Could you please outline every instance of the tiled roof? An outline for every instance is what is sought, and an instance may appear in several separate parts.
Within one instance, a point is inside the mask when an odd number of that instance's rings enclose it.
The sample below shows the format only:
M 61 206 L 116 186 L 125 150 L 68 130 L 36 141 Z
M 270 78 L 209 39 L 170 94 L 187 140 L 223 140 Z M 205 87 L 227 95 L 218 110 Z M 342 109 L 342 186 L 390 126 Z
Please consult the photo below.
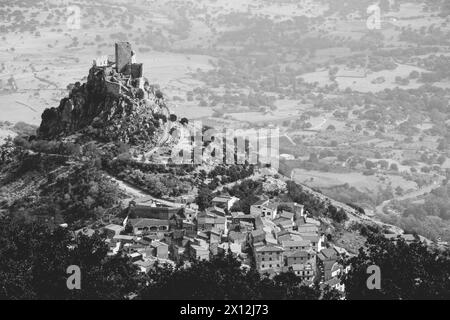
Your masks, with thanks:
M 129 221 L 133 228 L 134 227 L 141 228 L 155 226 L 160 226 L 162 225 L 167 226 L 169 225 L 169 221 L 168 220 L 152 219 L 143 218 L 139 219 L 129 219 Z
M 267 199 L 263 199 L 261 200 L 260 200 L 254 203 L 252 206 L 260 206 L 266 203 L 267 202 L 269 201 Z
M 263 206 L 273 210 L 277 209 L 278 205 L 279 204 L 269 201 L 268 203 Z
M 168 246 L 167 244 L 159 241 L 153 241 L 151 244 L 151 246 L 157 248 L 155 247 Z
M 282 243 L 283 247 L 303 247 L 312 245 L 310 240 L 297 240 L 295 241 L 283 241 Z
M 293 251 L 289 251 L 284 254 L 287 257 L 308 257 L 308 253 L 309 254 L 311 253 L 305 250 L 298 249 L 298 250 Z
M 219 196 L 214 198 L 213 197 L 212 202 L 227 202 L 233 199 L 232 198 L 232 197 Z
M 119 230 L 119 231 L 123 229 L 123 226 L 114 224 L 109 224 L 111 225 L 108 225 L 104 227 L 106 229 L 113 230 L 117 231 L 115 230 Z
M 335 257 L 337 256 L 337 252 L 333 249 L 329 248 L 324 248 L 326 249 L 321 250 L 321 252 L 326 258 L 330 258 Z
M 230 240 L 233 240 L 246 239 L 246 234 L 244 233 L 234 231 L 230 231 L 230 232 L 228 236 Z
M 283 211 L 279 216 L 281 218 L 289 219 L 293 219 L 294 215 L 293 213 L 287 211 Z
M 276 225 L 283 226 L 293 226 L 293 222 L 291 220 L 281 219 L 277 219 L 273 221 Z
M 302 239 L 306 240 L 310 240 L 312 242 L 318 242 L 320 238 L 320 236 L 316 234 L 308 233 L 300 233 L 299 235 Z
M 262 230 L 255 230 L 251 232 L 252 236 L 255 237 L 263 235 L 265 235 L 265 232 Z
M 232 214 L 232 218 L 235 219 L 254 219 L 259 216 L 256 214 L 246 214 L 242 212 L 233 212 Z

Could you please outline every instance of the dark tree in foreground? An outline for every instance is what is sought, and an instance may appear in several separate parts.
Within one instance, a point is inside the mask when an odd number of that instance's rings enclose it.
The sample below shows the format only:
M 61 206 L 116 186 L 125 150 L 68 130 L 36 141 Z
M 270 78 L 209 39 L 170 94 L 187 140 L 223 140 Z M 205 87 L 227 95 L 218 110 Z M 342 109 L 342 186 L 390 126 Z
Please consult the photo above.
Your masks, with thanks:
M 372 235 L 368 237 L 367 248 L 361 248 L 358 256 L 351 260 L 352 269 L 345 280 L 347 299 L 450 299 L 450 251 L 443 252 L 432 249 L 418 241 L 408 245 L 402 238 L 394 242 L 377 235 Z M 374 289 L 369 290 L 367 286 L 367 279 L 371 276 L 367 272 L 367 268 L 372 265 L 379 266 L 381 273 L 381 290 Z
M 119 255 L 112 257 L 107 256 L 108 249 L 102 237 L 97 234 L 90 238 L 84 236 L 78 237 L 75 241 L 68 230 L 60 228 L 53 230 L 44 225 L 36 223 L 29 223 L 8 217 L 0 220 L 0 299 L 127 299 L 129 295 L 137 290 L 139 276 L 136 269 L 127 258 Z M 81 272 L 81 290 L 69 290 L 66 283 L 70 274 L 65 273 L 70 265 L 79 265 Z
M 148 274 L 149 285 L 141 292 L 140 299 L 165 299 L 170 300 L 174 299 L 187 300 L 219 300 L 228 299 L 239 300 L 268 299 L 280 300 L 284 299 L 315 300 L 320 298 L 320 290 L 316 287 L 302 286 L 299 278 L 292 273 L 283 273 L 271 279 L 261 276 L 253 270 L 246 270 L 241 268 L 241 264 L 230 254 L 214 257 L 209 261 L 194 261 L 190 267 L 173 268 L 169 266 L 159 266 Z

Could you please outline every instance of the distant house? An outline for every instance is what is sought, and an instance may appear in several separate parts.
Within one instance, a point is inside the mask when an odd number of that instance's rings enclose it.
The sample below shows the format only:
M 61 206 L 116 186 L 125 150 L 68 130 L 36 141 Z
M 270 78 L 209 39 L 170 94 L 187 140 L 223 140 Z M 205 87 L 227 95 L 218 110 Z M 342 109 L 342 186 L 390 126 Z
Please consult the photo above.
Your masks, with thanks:
M 305 224 L 310 224 L 315 225 L 319 228 L 321 224 L 320 221 L 317 220 L 312 218 L 306 217 L 305 218 Z
M 238 225 L 240 231 L 243 232 L 250 232 L 254 230 L 254 224 L 244 221 L 240 221 Z
M 290 220 L 281 218 L 278 218 L 272 221 L 280 228 L 284 230 L 293 230 L 294 226 L 294 222 Z
M 295 202 L 280 202 L 279 205 L 290 208 L 290 212 L 294 213 L 294 220 L 304 216 L 305 215 L 304 206 Z
M 300 277 L 303 281 L 313 282 L 316 274 L 315 267 L 313 264 L 309 263 L 300 263 L 298 264 L 293 264 L 289 266 L 283 268 L 284 271 L 289 271 L 293 272 L 296 276 Z
M 164 207 L 156 206 L 153 202 L 149 201 L 147 202 L 140 202 L 135 205 L 130 207 L 130 218 L 143 218 L 152 219 L 169 220 L 172 218 L 176 218 L 181 219 L 185 218 L 184 209 L 180 208 Z
M 220 244 L 221 242 L 223 231 L 215 228 L 212 228 L 210 231 L 209 243 L 211 244 L 214 243 L 218 243 Z
M 275 272 L 281 272 L 283 267 L 283 255 L 284 249 L 278 246 L 268 245 L 255 248 L 255 258 L 258 269 L 261 273 L 263 273 L 268 270 L 271 270 Z
M 253 245 L 257 243 L 263 242 L 264 244 L 266 237 L 266 233 L 264 230 L 258 229 L 259 230 L 255 230 L 250 233 L 249 234 L 249 243 Z
M 223 243 L 218 245 L 219 251 L 219 252 L 223 253 L 227 253 L 228 249 L 229 250 L 234 254 L 237 256 L 238 255 L 242 254 L 242 248 L 240 244 L 234 243 Z
M 185 256 L 186 248 L 183 246 L 175 245 L 173 245 L 169 247 L 169 251 L 171 256 L 171 260 L 172 260 L 177 263 L 181 262 Z
M 132 253 L 128 255 L 131 259 L 132 262 L 136 262 L 137 261 L 142 260 L 143 257 L 141 253 L 135 252 Z
M 197 233 L 197 227 L 196 223 L 192 222 L 188 220 L 185 220 L 184 219 L 182 228 L 185 230 L 185 234 L 189 236 L 195 237 L 195 236 Z
M 300 233 L 318 233 L 319 229 L 318 229 L 317 225 L 313 224 L 303 224 L 298 226 L 297 227 L 297 231 Z
M 125 228 L 121 225 L 112 224 L 105 226 L 103 229 L 106 234 L 108 238 L 112 238 L 115 236 L 120 234 L 124 229 Z
M 234 212 L 233 211 L 231 220 L 233 224 L 238 225 L 242 222 L 244 222 L 251 223 L 254 229 L 256 229 L 256 221 L 258 217 L 258 215 L 254 214 L 245 214 L 242 212 Z
M 135 238 L 134 236 L 124 235 L 117 235 L 113 237 L 113 241 L 114 240 L 118 242 L 125 243 L 131 243 L 133 242 Z
M 278 243 L 280 244 L 284 241 L 299 241 L 303 240 L 303 239 L 298 232 L 292 230 L 288 230 L 282 229 L 280 231 L 276 232 L 276 235 Z
M 303 250 L 299 249 L 301 250 L 289 251 L 285 251 L 284 255 L 285 265 L 287 266 L 291 266 L 297 264 L 304 264 L 308 262 L 308 261 L 315 266 L 316 266 L 316 253 L 312 250 Z
M 128 223 L 133 229 L 133 233 L 136 235 L 140 235 L 149 233 L 164 232 L 169 231 L 170 225 L 169 220 L 151 219 L 142 218 L 140 219 L 130 219 L 129 218 Z
M 230 243 L 234 243 L 242 245 L 242 244 L 246 243 L 247 238 L 247 234 L 245 233 L 233 231 L 230 231 L 228 235 L 228 239 Z
M 148 273 L 153 267 L 156 260 L 146 259 L 148 260 L 139 260 L 134 262 L 133 264 L 139 267 L 140 271 L 143 273 Z
M 226 218 L 224 217 L 219 216 L 211 214 L 210 214 L 203 213 L 198 215 L 197 222 L 197 229 L 200 230 L 205 231 L 209 231 L 214 228 L 217 229 L 221 230 L 225 233 L 227 233 L 227 225 Z
M 190 247 L 190 257 L 197 260 L 204 260 L 209 261 L 210 255 L 209 247 L 205 246 L 195 245 L 197 244 L 191 244 Z
M 282 212 L 277 215 L 277 219 L 283 219 L 288 220 L 294 222 L 294 213 L 288 211 L 284 211 L 284 209 Z
M 216 206 L 226 210 L 230 211 L 233 205 L 238 201 L 239 201 L 239 198 L 230 196 L 220 196 L 213 198 L 212 203 L 213 206 Z
M 198 231 L 198 232 L 195 238 L 194 238 L 197 242 L 202 243 L 206 245 L 210 239 L 209 234 L 208 236 L 208 231 L 202 232 L 204 231 Z
M 282 243 L 282 247 L 287 251 L 293 251 L 302 250 L 304 251 L 309 249 L 313 246 L 312 245 L 310 240 L 298 240 L 294 241 L 283 241 Z
M 322 234 L 322 237 L 315 233 L 299 233 L 299 235 L 303 240 L 307 240 L 311 241 L 311 242 L 312 247 L 317 251 L 315 252 L 320 252 L 323 248 L 323 244 L 325 240 L 325 238 Z
M 262 217 L 270 218 L 271 219 L 275 219 L 277 212 L 277 208 L 279 206 L 275 203 L 267 199 L 268 200 L 260 200 L 253 204 L 250 208 L 250 214 L 258 215 Z
M 195 210 L 191 208 L 185 208 L 184 213 L 185 216 L 188 221 L 192 221 L 197 218 L 198 210 Z
M 158 241 L 153 241 L 150 246 L 153 248 L 154 256 L 160 259 L 168 259 L 169 251 L 169 247 L 166 243 Z
M 210 207 L 205 210 L 207 214 L 211 214 L 223 217 L 227 216 L 226 215 L 225 209 L 222 208 L 217 206 L 212 206 L 214 207 Z
M 327 248 L 322 250 L 317 254 L 317 266 L 321 276 L 324 281 L 327 281 L 333 278 L 332 271 L 333 273 L 333 268 L 339 258 L 337 251 L 331 248 Z

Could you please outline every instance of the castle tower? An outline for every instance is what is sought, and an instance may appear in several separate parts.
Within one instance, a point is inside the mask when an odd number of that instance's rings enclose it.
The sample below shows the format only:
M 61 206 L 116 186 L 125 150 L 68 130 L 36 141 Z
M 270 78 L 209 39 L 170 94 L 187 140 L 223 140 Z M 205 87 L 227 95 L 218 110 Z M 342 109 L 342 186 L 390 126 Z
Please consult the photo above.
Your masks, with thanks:
M 128 66 L 131 65 L 132 50 L 131 45 L 129 42 L 119 42 L 115 44 L 116 71 L 120 73 L 127 73 Z

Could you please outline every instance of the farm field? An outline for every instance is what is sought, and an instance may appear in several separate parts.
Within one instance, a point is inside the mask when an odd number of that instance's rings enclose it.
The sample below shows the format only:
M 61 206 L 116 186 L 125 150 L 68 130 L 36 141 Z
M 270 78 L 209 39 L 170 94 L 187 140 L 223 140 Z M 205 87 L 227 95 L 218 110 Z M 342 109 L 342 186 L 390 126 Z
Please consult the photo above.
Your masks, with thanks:
M 295 180 L 315 188 L 327 188 L 347 184 L 354 187 L 360 191 L 369 193 L 376 192 L 380 189 L 385 189 L 388 185 L 395 189 L 395 188 L 400 187 L 404 190 L 413 190 L 417 188 L 417 184 L 415 182 L 406 180 L 400 176 L 393 175 L 371 176 L 366 176 L 360 173 L 355 172 L 349 173 L 342 173 L 322 172 L 311 170 L 295 169 L 292 175 Z

